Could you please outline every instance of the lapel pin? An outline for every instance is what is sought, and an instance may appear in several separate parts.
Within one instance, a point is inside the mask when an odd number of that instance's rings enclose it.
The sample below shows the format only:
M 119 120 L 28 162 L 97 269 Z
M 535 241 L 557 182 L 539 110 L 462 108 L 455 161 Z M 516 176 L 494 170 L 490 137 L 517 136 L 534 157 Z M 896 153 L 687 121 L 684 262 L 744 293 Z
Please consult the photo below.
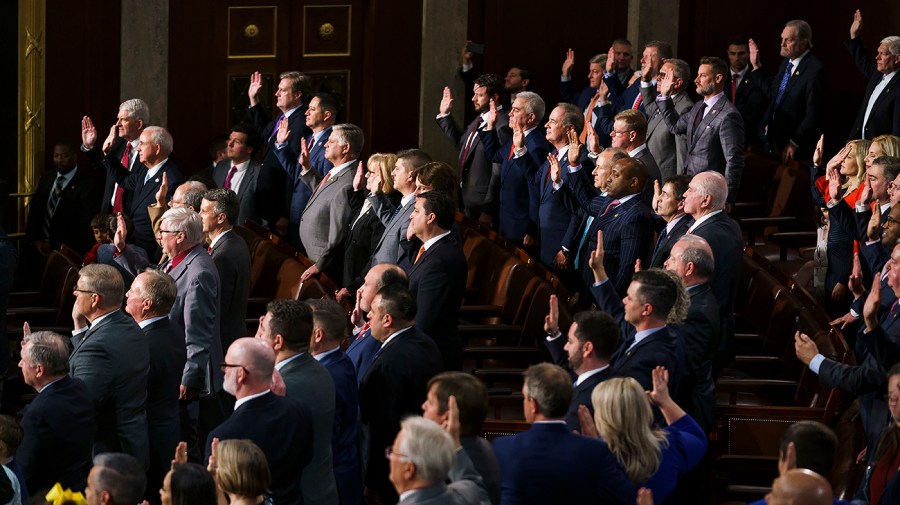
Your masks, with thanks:
M 159 178 L 155 178 L 154 181 L 155 183 L 159 183 L 160 181 L 160 179 Z

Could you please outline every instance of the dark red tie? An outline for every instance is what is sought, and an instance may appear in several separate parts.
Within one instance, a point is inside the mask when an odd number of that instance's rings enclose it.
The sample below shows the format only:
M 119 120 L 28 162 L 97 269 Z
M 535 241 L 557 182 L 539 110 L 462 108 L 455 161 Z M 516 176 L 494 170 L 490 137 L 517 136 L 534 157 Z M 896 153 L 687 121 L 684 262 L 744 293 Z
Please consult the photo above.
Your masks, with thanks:
M 732 103 L 736 102 L 736 95 L 737 83 L 739 78 L 739 74 L 735 73 L 732 77 L 731 89 L 732 99 Z
M 123 199 L 124 189 L 120 186 L 116 185 L 112 212 L 117 213 L 123 211 Z M 132 146 L 130 142 L 126 142 L 124 151 L 120 162 L 125 169 L 130 171 L 130 154 Z

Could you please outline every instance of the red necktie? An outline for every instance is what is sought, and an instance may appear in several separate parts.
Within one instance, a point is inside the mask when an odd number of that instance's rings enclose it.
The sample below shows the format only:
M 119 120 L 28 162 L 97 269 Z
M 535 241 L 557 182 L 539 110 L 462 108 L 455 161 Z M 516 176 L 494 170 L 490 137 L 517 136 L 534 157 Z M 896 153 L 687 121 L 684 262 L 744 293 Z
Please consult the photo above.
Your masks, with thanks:
M 608 205 L 604 211 L 599 217 L 602 217 L 606 215 L 610 212 L 621 203 L 619 200 L 612 200 Z
M 117 213 L 123 211 L 123 199 L 124 189 L 118 185 L 116 185 L 112 212 Z M 130 154 L 132 147 L 131 142 L 126 142 L 124 151 L 120 162 L 125 169 L 130 171 Z
M 640 95 L 638 95 L 633 105 L 632 109 L 639 109 L 640 106 L 642 102 L 642 96 Z
M 733 104 L 736 100 L 737 82 L 739 78 L 739 74 L 735 73 L 732 77 L 731 90 L 732 100 Z
M 508 160 L 510 160 L 512 159 L 514 155 L 515 147 L 514 142 L 511 146 L 510 152 L 509 152 L 508 156 Z
M 224 184 L 225 189 L 231 189 L 231 182 L 234 174 L 236 170 L 236 168 L 233 164 L 226 176 L 226 178 Z

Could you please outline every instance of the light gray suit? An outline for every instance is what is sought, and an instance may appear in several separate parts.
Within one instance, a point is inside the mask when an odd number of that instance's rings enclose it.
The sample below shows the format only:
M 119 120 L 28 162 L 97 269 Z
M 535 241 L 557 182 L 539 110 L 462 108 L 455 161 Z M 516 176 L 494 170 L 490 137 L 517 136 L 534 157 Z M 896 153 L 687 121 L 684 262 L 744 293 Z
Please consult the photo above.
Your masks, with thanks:
M 313 452 L 312 459 L 302 471 L 302 482 L 304 505 L 338 504 L 338 496 L 333 472 L 331 438 L 335 407 L 335 389 L 333 380 L 327 369 L 308 353 L 302 353 L 283 366 L 280 371 L 285 384 L 287 397 L 306 405 L 312 415 L 313 431 Z
M 240 203 L 238 216 L 234 224 L 237 225 L 243 224 L 245 220 L 250 220 L 265 225 L 256 211 L 256 199 L 257 185 L 260 168 L 260 164 L 254 160 L 250 160 L 237 192 Z M 225 159 L 216 166 L 213 171 L 213 180 L 219 187 L 224 188 L 227 174 L 231 167 L 231 160 Z
M 329 172 L 329 179 L 315 191 L 309 200 L 300 218 L 299 235 L 307 257 L 316 264 L 320 272 L 332 273 L 342 269 L 343 244 L 353 215 L 351 203 L 352 184 L 355 174 L 356 160 L 352 160 L 336 174 L 337 167 Z
M 440 483 L 416 490 L 414 493 L 399 501 L 397 505 L 487 505 L 491 503 L 481 478 L 464 450 L 457 450 L 455 460 L 448 477 L 451 483 L 447 485 Z
M 655 102 L 660 108 L 670 132 L 676 134 L 686 134 L 688 145 L 688 154 L 685 173 L 692 176 L 705 171 L 713 170 L 723 174 L 727 180 L 729 191 L 728 202 L 734 202 L 739 187 L 744 166 L 744 149 L 745 137 L 743 120 L 738 109 L 721 93 L 716 103 L 707 111 L 695 130 L 693 124 L 696 116 L 704 105 L 702 100 L 696 103 L 687 114 L 678 114 L 671 98 Z
M 403 252 L 400 244 L 405 239 L 415 201 L 414 197 L 395 214 L 396 208 L 384 194 L 370 195 L 368 198 L 373 208 L 386 227 L 373 253 L 371 266 L 383 263 L 397 264 Z
M 675 175 L 685 173 L 685 162 L 688 152 L 687 139 L 686 135 L 675 135 L 669 131 L 659 107 L 655 101 L 658 93 L 656 87 L 641 87 L 642 102 L 648 115 L 648 125 L 646 142 L 651 153 L 658 164 L 663 182 Z M 679 115 L 686 114 L 694 105 L 687 92 L 682 91 L 673 98 L 675 110 Z

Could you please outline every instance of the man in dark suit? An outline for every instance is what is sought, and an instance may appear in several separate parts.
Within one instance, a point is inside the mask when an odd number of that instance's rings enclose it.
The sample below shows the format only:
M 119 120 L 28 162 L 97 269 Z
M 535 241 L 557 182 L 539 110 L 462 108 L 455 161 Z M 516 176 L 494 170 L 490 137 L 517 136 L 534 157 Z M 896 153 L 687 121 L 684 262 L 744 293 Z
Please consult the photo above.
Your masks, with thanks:
M 871 139 L 884 134 L 900 135 L 900 92 L 897 88 L 900 84 L 900 50 L 900 37 L 892 36 L 881 39 L 874 64 L 869 59 L 859 35 L 862 24 L 862 16 L 860 10 L 856 10 L 853 22 L 850 29 L 850 38 L 845 44 L 859 69 L 869 82 L 859 111 L 850 134 L 851 139 L 860 138 Z
M 483 127 L 492 102 L 498 111 L 502 111 L 503 84 L 499 76 L 492 74 L 484 74 L 476 79 L 473 84 L 474 94 L 472 100 L 475 112 L 479 114 L 468 126 L 465 131 L 460 130 L 450 113 L 453 101 L 449 87 L 445 87 L 439 111 L 436 121 L 444 133 L 459 150 L 458 169 L 458 180 L 460 181 L 462 208 L 468 217 L 490 224 L 497 219 L 500 164 L 490 162 L 485 155 L 483 146 L 478 135 L 478 130 Z M 508 115 L 500 113 L 497 117 L 496 127 L 501 143 L 507 142 L 512 134 L 508 124 Z
M 46 172 L 42 175 L 30 204 L 25 232 L 38 253 L 47 256 L 51 250 L 59 249 L 60 245 L 64 244 L 81 253 L 87 252 L 95 242 L 90 232 L 92 219 L 99 210 L 100 189 L 93 177 L 77 167 L 77 152 L 74 145 L 60 141 L 53 146 L 53 162 L 56 170 Z
M 687 159 L 688 147 L 686 135 L 675 135 L 669 131 L 662 112 L 656 99 L 663 80 L 672 79 L 673 84 L 671 95 L 675 110 L 680 115 L 688 113 L 694 104 L 686 90 L 690 77 L 690 70 L 688 64 L 681 59 L 669 58 L 661 67 L 657 75 L 657 81 L 655 86 L 650 82 L 642 81 L 641 94 L 643 103 L 648 116 L 647 129 L 647 148 L 658 164 L 662 182 L 678 174 L 684 174 L 686 170 L 685 164 Z
M 205 458 L 210 457 L 213 440 L 250 439 L 265 453 L 272 474 L 271 495 L 275 504 L 304 504 L 303 476 L 307 465 L 312 461 L 314 450 L 313 422 L 310 408 L 288 397 L 277 396 L 270 389 L 275 368 L 275 353 L 270 345 L 262 340 L 251 338 L 242 338 L 235 341 L 229 348 L 221 366 L 225 371 L 225 390 L 236 397 L 235 409 L 229 418 L 209 433 L 205 447 Z
M 143 166 L 138 156 L 139 138 L 145 127 L 150 126 L 150 114 L 148 105 L 143 100 L 135 98 L 127 100 L 120 104 L 117 115 L 117 120 L 103 144 L 101 153 L 99 147 L 83 144 L 81 149 L 88 154 L 88 158 L 96 171 L 101 174 L 107 174 L 107 169 L 100 161 L 105 154 L 117 160 L 130 172 L 135 172 Z M 106 175 L 104 190 L 100 211 L 109 213 L 114 212 L 127 212 L 130 207 L 132 192 L 120 186 L 115 178 Z M 90 124 L 90 118 L 85 116 L 82 121 Z
M 652 390 L 652 370 L 658 366 L 664 366 L 673 375 L 669 386 L 676 390 L 677 378 L 681 371 L 680 364 L 682 351 L 677 349 L 679 338 L 678 332 L 667 323 L 673 313 L 679 321 L 683 317 L 689 300 L 681 283 L 675 274 L 657 269 L 653 269 L 636 272 L 625 297 L 621 299 L 613 289 L 603 264 L 603 245 L 590 254 L 590 267 L 594 277 L 590 290 L 600 310 L 612 316 L 619 325 L 623 341 L 609 359 L 616 376 L 631 377 L 638 381 L 645 390 Z M 604 239 L 600 236 L 597 243 Z
M 363 494 L 359 456 L 359 404 L 357 375 L 352 360 L 339 348 L 347 328 L 347 317 L 343 307 L 338 302 L 328 299 L 311 299 L 305 301 L 312 311 L 313 328 L 308 352 L 327 369 L 333 381 L 335 393 L 333 427 L 331 437 L 332 458 L 334 469 L 334 480 L 337 487 L 341 505 L 358 505 L 362 503 Z
M 441 372 L 429 381 L 426 399 L 422 406 L 423 417 L 443 426 L 447 426 L 451 421 L 452 411 L 449 398 L 454 396 L 458 412 L 460 445 L 481 477 L 492 503 L 500 504 L 500 468 L 492 447 L 481 435 L 481 429 L 488 410 L 488 392 L 484 383 L 469 373 L 459 372 Z
M 808 23 L 802 20 L 788 21 L 781 34 L 781 45 L 780 54 L 784 59 L 771 80 L 769 91 L 769 103 L 764 120 L 768 125 L 766 130 L 769 149 L 776 153 L 781 153 L 783 162 L 790 159 L 807 160 L 812 158 L 813 151 L 823 128 L 826 111 L 826 81 L 824 68 L 821 62 L 812 52 L 811 29 Z M 751 62 L 756 73 L 761 66 L 755 42 L 750 40 Z
M 443 357 L 443 369 L 448 370 L 460 370 L 462 366 L 462 347 L 458 332 L 459 310 L 465 290 L 468 268 L 461 244 L 450 232 L 455 217 L 454 202 L 450 195 L 436 190 L 418 194 L 411 218 L 408 235 L 417 237 L 422 244 L 418 251 L 408 251 L 411 265 L 407 271 L 409 278 L 409 289 L 416 301 L 417 309 L 415 319 L 418 329 L 434 340 Z
M 502 470 L 501 503 L 539 504 L 544 503 L 631 503 L 637 490 L 626 476 L 607 446 L 603 441 L 574 434 L 568 429 L 563 419 L 571 401 L 572 385 L 569 373 L 555 365 L 545 363 L 531 366 L 525 373 L 525 383 L 522 389 L 525 420 L 532 424 L 529 430 L 516 435 L 494 438 L 493 445 Z
M 566 425 L 571 431 L 582 432 L 578 412 L 579 406 L 584 405 L 593 413 L 591 395 L 595 386 L 606 379 L 614 376 L 609 362 L 619 343 L 619 328 L 613 319 L 607 314 L 597 311 L 581 311 L 575 314 L 573 321 L 564 339 L 560 327 L 557 296 L 551 294 L 549 312 L 544 325 L 547 335 L 545 343 L 554 362 L 568 371 L 574 381 L 573 397 L 565 416 Z
M 744 243 L 739 225 L 724 212 L 728 190 L 726 178 L 717 172 L 705 172 L 694 176 L 684 196 L 684 211 L 693 218 L 694 222 L 687 231 L 705 239 L 712 249 L 715 262 L 715 270 L 710 282 L 715 299 L 719 302 L 722 336 L 716 355 L 715 364 L 717 368 L 733 359 L 734 317 L 734 301 L 740 274 L 740 265 Z
M 604 54 L 598 54 L 592 57 L 589 61 L 588 86 L 577 92 L 572 89 L 571 82 L 571 71 L 575 63 L 575 52 L 570 48 L 567 52 L 567 56 L 562 66 L 562 74 L 559 84 L 560 102 L 573 104 L 583 111 L 586 121 L 593 125 L 597 118 L 593 116 L 592 100 L 596 106 L 594 98 L 602 84 L 604 67 L 607 60 Z M 630 43 L 628 49 L 630 56 Z M 592 117 L 588 118 L 589 112 Z
M 219 308 L 221 345 L 224 350 L 236 339 L 247 335 L 246 317 L 249 292 L 251 263 L 249 250 L 246 242 L 233 229 L 233 224 L 239 208 L 239 199 L 233 190 L 220 188 L 205 192 L 201 203 L 199 215 L 202 221 L 203 229 L 209 240 L 209 251 L 219 275 L 220 289 Z
M 662 183 L 659 167 L 646 142 L 647 121 L 643 113 L 634 109 L 626 109 L 616 114 L 613 125 L 613 129 L 610 134 L 612 147 L 622 149 L 627 152 L 629 156 L 643 163 L 648 174 L 642 190 L 642 196 L 648 207 L 652 205 L 654 186 Z
M 112 452 L 125 452 L 132 455 L 146 467 L 149 453 L 146 408 L 149 367 L 149 343 L 137 324 L 121 311 L 124 289 L 122 278 L 113 266 L 93 264 L 81 268 L 75 290 L 76 299 L 72 314 L 74 327 L 72 339 L 74 349 L 69 359 L 70 375 L 84 382 L 95 406 L 97 418 L 97 434 L 94 440 L 93 453 Z
M 766 146 L 765 133 L 762 127 L 764 116 L 768 103 L 768 89 L 769 81 L 762 71 L 756 71 L 749 65 L 750 55 L 750 49 L 747 39 L 735 37 L 729 40 L 727 50 L 729 65 L 729 70 L 726 76 L 724 89 L 726 98 L 732 102 L 739 111 L 744 122 L 745 130 L 745 145 L 760 148 Z
M 314 263 L 301 276 L 300 280 L 304 281 L 312 276 L 324 273 L 334 279 L 341 279 L 343 246 L 348 231 L 354 208 L 358 209 L 362 202 L 354 202 L 353 180 L 358 175 L 357 159 L 363 147 L 364 139 L 362 130 L 354 125 L 346 123 L 334 126 L 326 146 L 325 157 L 335 165 L 311 196 L 301 216 L 298 230 L 306 256 Z
M 686 135 L 688 150 L 686 162 L 686 174 L 691 175 L 712 170 L 723 174 L 727 178 L 729 191 L 728 202 L 735 202 L 744 167 L 744 124 L 740 114 L 733 104 L 725 98 L 724 88 L 727 66 L 722 59 L 714 57 L 703 57 L 695 81 L 697 93 L 703 97 L 687 114 L 678 114 L 670 97 L 674 86 L 674 74 L 661 80 L 657 102 L 671 133 Z
M 410 414 L 418 413 L 426 394 L 428 380 L 442 370 L 442 361 L 440 352 L 432 339 L 420 332 L 413 326 L 416 313 L 416 299 L 403 287 L 397 285 L 384 288 L 376 295 L 371 305 L 370 318 L 372 337 L 382 342 L 382 347 L 376 355 L 360 385 L 360 404 L 361 418 L 367 433 L 367 459 L 365 483 L 367 496 L 375 495 L 383 503 L 393 503 L 397 501 L 396 493 L 388 478 L 389 469 L 384 454 L 384 448 L 390 445 L 399 431 L 401 419 Z
M 262 222 L 257 211 L 257 195 L 259 191 L 259 184 L 260 164 L 252 158 L 259 146 L 260 139 L 256 131 L 247 125 L 240 124 L 233 126 L 230 132 L 226 151 L 227 157 L 217 165 L 213 171 L 212 177 L 218 188 L 229 189 L 236 193 L 239 200 L 239 210 L 230 224 L 240 225 L 247 219 L 264 226 L 268 223 Z
M 338 497 L 333 471 L 331 444 L 332 427 L 335 413 L 335 389 L 333 380 L 323 365 L 313 358 L 308 351 L 312 332 L 312 309 L 303 302 L 296 300 L 274 300 L 268 303 L 266 314 L 261 318 L 256 338 L 271 346 L 275 353 L 275 369 L 280 373 L 285 385 L 286 396 L 307 407 L 311 415 L 313 434 L 312 460 L 304 468 L 302 480 L 303 503 L 320 505 L 337 503 Z
M 647 43 L 644 47 L 640 61 L 641 65 L 639 75 L 628 75 L 626 79 L 620 80 L 614 72 L 615 49 L 611 47 L 606 64 L 606 70 L 603 75 L 603 80 L 609 90 L 611 104 L 607 104 L 601 113 L 608 118 L 615 116 L 626 110 L 637 110 L 646 116 L 646 108 L 642 91 L 644 87 L 654 85 L 657 79 L 657 75 L 663 63 L 674 56 L 672 45 L 665 41 L 654 40 Z M 612 134 L 613 129 L 610 120 L 603 121 L 598 129 L 603 135 Z
M 25 383 L 34 388 L 38 393 L 27 407 L 21 421 L 24 436 L 15 456 L 25 478 L 22 484 L 34 495 L 50 489 L 57 481 L 65 488 L 76 490 L 83 489 L 92 464 L 91 451 L 97 427 L 93 403 L 88 389 L 80 379 L 68 377 L 70 344 L 64 336 L 55 333 L 42 331 L 25 336 L 22 345 L 20 365 Z
M 532 248 L 537 246 L 537 237 L 538 231 L 536 217 L 531 214 L 531 201 L 538 199 L 533 183 L 534 175 L 539 167 L 546 159 L 549 150 L 549 146 L 539 127 L 545 112 L 545 105 L 540 96 L 532 92 L 523 92 L 518 95 L 511 108 L 509 115 L 509 124 L 514 132 L 512 140 L 501 145 L 496 128 L 497 109 L 493 104 L 487 116 L 485 129 L 479 131 L 479 136 L 483 144 L 486 155 L 491 162 L 501 163 L 499 213 L 499 234 L 517 245 Z
M 706 240 L 696 235 L 687 234 L 681 237 L 673 246 L 665 265 L 666 269 L 678 274 L 690 298 L 690 303 L 684 320 L 675 324 L 681 339 L 678 346 L 683 350 L 685 363 L 680 376 L 679 389 L 673 392 L 673 397 L 698 423 L 708 433 L 715 428 L 715 401 L 714 378 L 712 374 L 712 361 L 721 336 L 721 323 L 719 313 L 719 305 L 709 285 L 709 280 L 713 276 L 715 263 L 712 250 Z
M 654 210 L 661 219 L 654 218 L 654 224 L 658 234 L 658 239 L 652 254 L 649 266 L 653 268 L 661 268 L 668 257 L 672 247 L 679 238 L 684 235 L 693 221 L 691 217 L 684 212 L 684 194 L 687 190 L 691 179 L 687 176 L 677 175 L 667 180 L 658 192 L 654 202 Z
M 248 95 L 249 100 L 248 117 L 263 140 L 263 145 L 257 157 L 262 163 L 258 182 L 263 190 L 257 196 L 257 211 L 261 218 L 267 222 L 270 229 L 288 237 L 288 214 L 294 191 L 294 185 L 290 184 L 276 155 L 277 150 L 276 133 L 283 119 L 287 123 L 285 127 L 290 133 L 286 143 L 294 153 L 299 153 L 301 140 L 312 133 L 306 125 L 305 114 L 311 94 L 311 82 L 308 76 L 296 71 L 280 73 L 275 96 L 276 100 L 275 107 L 280 111 L 278 117 L 272 120 L 259 99 L 259 93 L 262 86 L 262 76 L 258 71 L 251 74 Z
M 147 418 L 150 449 L 150 467 L 148 471 L 148 497 L 152 496 L 156 488 L 162 486 L 164 476 L 170 468 L 172 456 L 180 439 L 180 427 L 178 402 L 180 381 L 180 375 L 184 368 L 186 353 L 183 339 L 173 327 L 168 315 L 177 295 L 176 282 L 169 276 L 154 269 L 138 274 L 127 293 L 125 310 L 138 324 L 143 331 L 150 349 L 150 369 L 147 394 Z

